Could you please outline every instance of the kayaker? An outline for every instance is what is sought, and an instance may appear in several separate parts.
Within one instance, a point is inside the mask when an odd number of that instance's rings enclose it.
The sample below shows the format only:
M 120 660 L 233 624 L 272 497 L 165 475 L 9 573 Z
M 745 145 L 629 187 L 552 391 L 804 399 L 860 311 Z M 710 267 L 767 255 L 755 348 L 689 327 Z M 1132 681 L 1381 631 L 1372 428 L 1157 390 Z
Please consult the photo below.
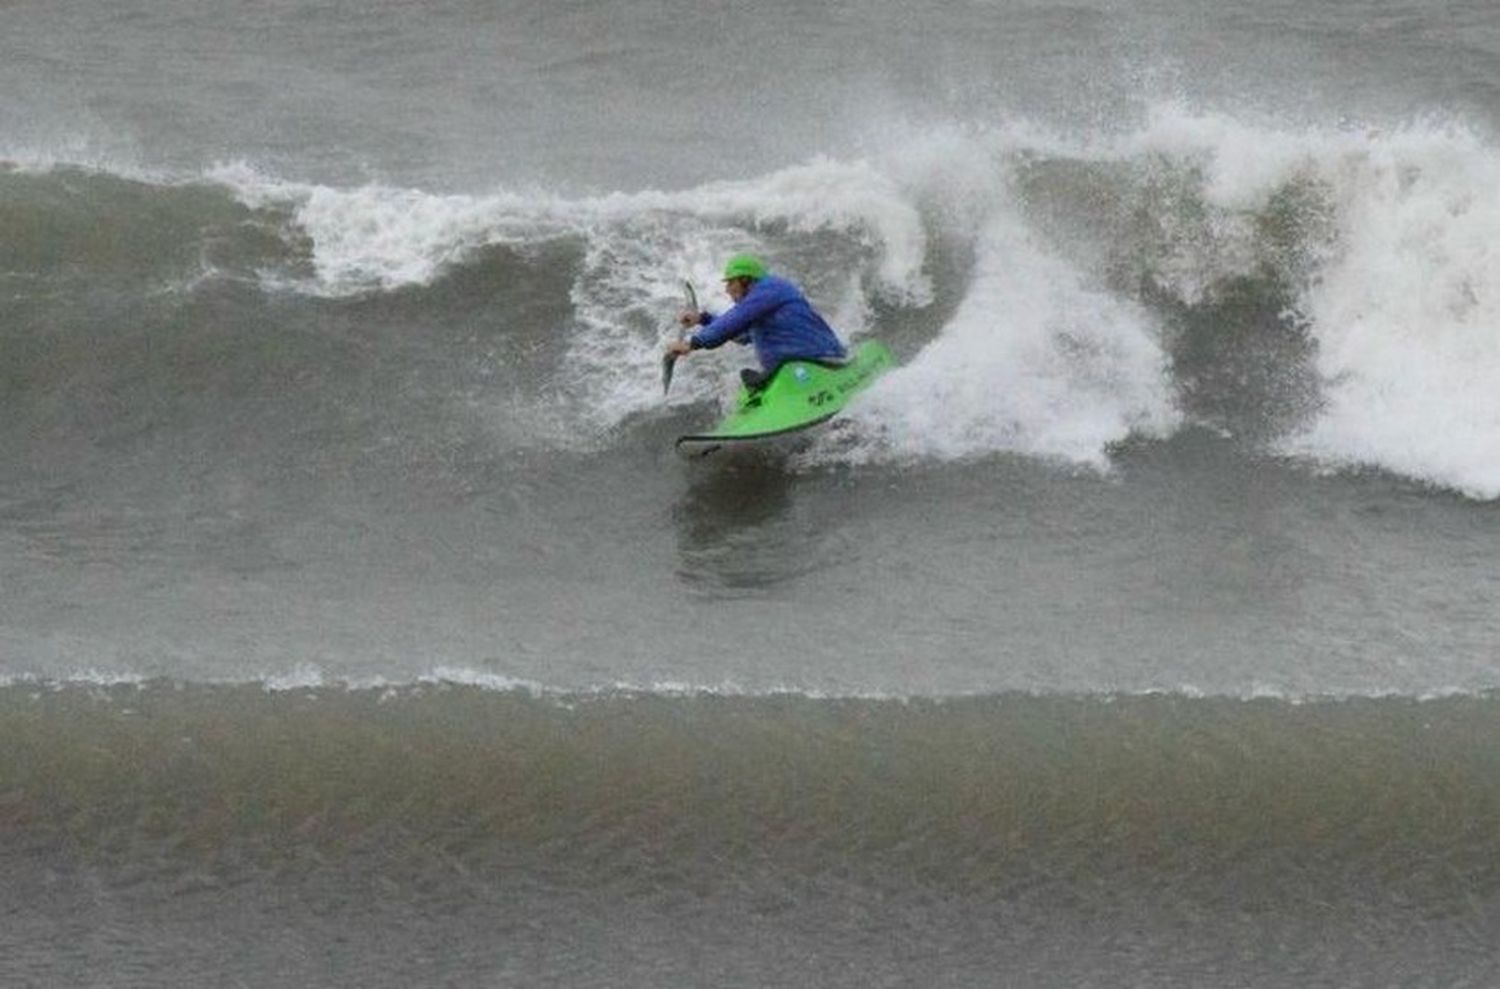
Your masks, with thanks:
M 699 327 L 691 336 L 668 344 L 667 353 L 677 358 L 698 349 L 714 349 L 731 340 L 753 344 L 762 368 L 741 370 L 741 377 L 748 388 L 762 387 L 783 362 L 793 359 L 836 361 L 846 358 L 845 348 L 825 320 L 813 308 L 799 288 L 789 280 L 769 274 L 764 263 L 755 255 L 739 254 L 728 259 L 723 274 L 725 290 L 735 305 L 720 315 L 687 309 L 678 318 L 683 328 Z

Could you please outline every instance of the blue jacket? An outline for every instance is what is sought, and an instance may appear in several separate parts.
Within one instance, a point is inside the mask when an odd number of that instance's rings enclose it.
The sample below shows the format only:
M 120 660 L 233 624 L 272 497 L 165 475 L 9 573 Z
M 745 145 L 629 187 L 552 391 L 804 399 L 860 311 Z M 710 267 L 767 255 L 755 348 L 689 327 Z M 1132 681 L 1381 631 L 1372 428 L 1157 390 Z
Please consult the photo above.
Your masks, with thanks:
M 717 316 L 705 313 L 700 316 L 701 329 L 689 339 L 693 349 L 713 349 L 730 340 L 753 343 L 763 369 L 769 373 L 788 359 L 843 359 L 846 355 L 845 349 L 833 331 L 794 284 L 780 277 L 767 276 L 752 283 L 745 296 L 729 310 Z

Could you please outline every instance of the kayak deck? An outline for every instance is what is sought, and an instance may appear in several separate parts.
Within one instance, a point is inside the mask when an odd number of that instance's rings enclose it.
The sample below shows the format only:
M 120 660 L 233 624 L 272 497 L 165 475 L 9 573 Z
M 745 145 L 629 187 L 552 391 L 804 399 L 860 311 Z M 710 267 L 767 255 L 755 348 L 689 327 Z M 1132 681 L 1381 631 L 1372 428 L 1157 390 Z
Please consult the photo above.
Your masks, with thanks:
M 734 410 L 711 432 L 681 436 L 675 443 L 679 452 L 698 455 L 710 453 L 727 444 L 750 443 L 803 430 L 824 422 L 842 410 L 852 397 L 893 366 L 894 361 L 888 349 L 877 341 L 867 341 L 858 345 L 847 360 L 837 364 L 806 360 L 790 360 L 781 365 L 764 385 L 755 389 L 741 387 Z

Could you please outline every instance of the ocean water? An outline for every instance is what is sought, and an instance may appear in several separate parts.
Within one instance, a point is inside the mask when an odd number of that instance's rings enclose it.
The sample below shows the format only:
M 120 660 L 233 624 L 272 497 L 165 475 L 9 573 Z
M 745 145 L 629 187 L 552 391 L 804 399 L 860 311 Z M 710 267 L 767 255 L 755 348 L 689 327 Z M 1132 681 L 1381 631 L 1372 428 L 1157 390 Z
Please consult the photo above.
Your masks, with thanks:
M 612 3 L 23 3 L 3 8 L 0 117 L 0 986 L 1494 986 L 1500 979 L 1500 327 L 1500 13 L 1481 3 L 962 2 L 694 5 L 658 0 Z M 671 443 L 726 409 L 744 353 L 695 354 L 663 397 L 657 363 L 687 280 L 719 307 L 718 265 L 747 249 L 798 281 L 844 337 L 886 340 L 901 364 L 809 442 L 772 454 L 680 460 Z

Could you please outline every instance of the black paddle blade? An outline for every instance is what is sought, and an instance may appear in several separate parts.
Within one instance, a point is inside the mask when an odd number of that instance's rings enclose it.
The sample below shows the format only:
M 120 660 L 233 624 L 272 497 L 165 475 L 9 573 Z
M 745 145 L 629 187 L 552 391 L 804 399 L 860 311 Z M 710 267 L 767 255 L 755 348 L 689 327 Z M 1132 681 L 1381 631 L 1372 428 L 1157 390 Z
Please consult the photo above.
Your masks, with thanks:
M 666 353 L 662 359 L 662 379 L 663 395 L 666 395 L 670 387 L 677 358 L 677 355 L 673 353 Z

